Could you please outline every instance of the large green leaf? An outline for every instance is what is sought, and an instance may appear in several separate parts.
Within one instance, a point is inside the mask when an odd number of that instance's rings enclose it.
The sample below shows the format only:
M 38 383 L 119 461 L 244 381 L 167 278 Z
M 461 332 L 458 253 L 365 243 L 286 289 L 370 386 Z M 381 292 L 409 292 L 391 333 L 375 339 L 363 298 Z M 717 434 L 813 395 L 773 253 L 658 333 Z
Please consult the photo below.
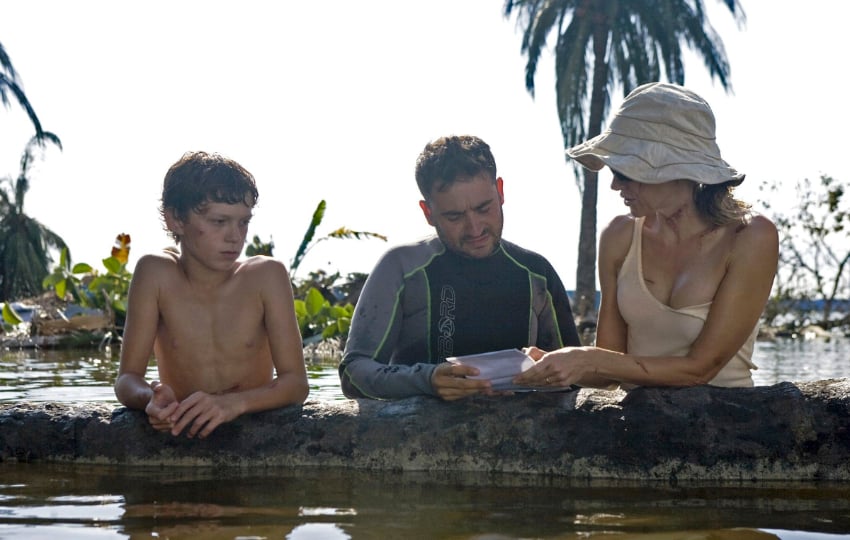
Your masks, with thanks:
M 17 325 L 25 321 L 21 318 L 18 314 L 7 302 L 3 304 L 2 314 L 3 320 L 9 324 L 13 325 Z
M 326 200 L 321 200 L 314 211 L 311 222 L 293 259 L 290 265 L 291 272 L 293 272 L 297 269 L 307 250 L 310 243 L 314 237 L 316 229 L 322 222 L 326 206 Z
M 318 289 L 315 288 L 311 288 L 307 293 L 305 301 L 307 312 L 309 315 L 314 317 L 321 312 L 326 302 L 327 302 Z
M 113 257 L 109 257 L 102 260 L 104 267 L 110 272 L 116 274 L 120 273 L 122 264 L 117 258 Z
M 67 279 L 63 279 L 55 283 L 55 291 L 58 298 L 62 299 L 66 298 L 65 297 L 67 286 Z

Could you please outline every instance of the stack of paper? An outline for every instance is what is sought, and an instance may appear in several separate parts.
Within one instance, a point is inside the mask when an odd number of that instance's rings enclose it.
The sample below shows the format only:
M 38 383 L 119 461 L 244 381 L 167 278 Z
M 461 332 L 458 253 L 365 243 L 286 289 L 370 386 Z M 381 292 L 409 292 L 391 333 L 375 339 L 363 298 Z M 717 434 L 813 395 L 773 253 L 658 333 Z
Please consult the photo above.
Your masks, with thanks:
M 541 390 L 541 388 L 515 386 L 512 381 L 515 376 L 534 365 L 534 360 L 518 349 L 508 349 L 492 352 L 448 358 L 446 360 L 454 364 L 473 366 L 479 370 L 479 375 L 473 376 L 467 378 L 490 380 L 494 390 Z

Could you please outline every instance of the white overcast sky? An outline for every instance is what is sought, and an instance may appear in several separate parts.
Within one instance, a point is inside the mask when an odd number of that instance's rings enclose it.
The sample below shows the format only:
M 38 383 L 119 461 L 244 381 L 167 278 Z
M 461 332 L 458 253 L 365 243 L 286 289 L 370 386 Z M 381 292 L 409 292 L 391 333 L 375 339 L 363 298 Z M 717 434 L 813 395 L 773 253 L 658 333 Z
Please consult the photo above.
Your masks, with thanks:
M 317 203 L 325 198 L 328 210 L 317 237 L 341 226 L 388 235 L 388 241 L 323 241 L 304 261 L 301 272 L 317 269 L 367 272 L 388 246 L 418 239 L 432 232 L 421 215 L 413 174 L 415 158 L 426 142 L 444 134 L 476 133 L 491 145 L 505 186 L 506 238 L 546 254 L 570 289 L 574 287 L 580 199 L 572 169 L 565 160 L 554 100 L 552 62 L 548 56 L 540 65 L 535 99 L 524 88 L 524 59 L 515 22 L 502 17 L 502 0 L 361 1 L 293 2 L 194 0 L 105 1 L 5 0 L 0 9 L 0 37 L 45 128 L 60 136 L 65 151 L 50 150 L 34 171 L 24 210 L 60 234 L 70 245 L 74 262 L 98 263 L 107 256 L 118 232 L 132 235 L 131 268 L 140 254 L 170 245 L 156 213 L 162 177 L 169 166 L 187 150 L 217 151 L 241 162 L 256 176 L 261 194 L 250 233 L 275 242 L 275 255 L 288 262 L 297 248 Z M 754 203 L 761 181 L 792 183 L 824 173 L 850 181 L 846 126 L 850 124 L 845 70 L 850 3 L 832 0 L 787 1 L 743 0 L 748 23 L 739 29 L 718 1 L 705 0 L 731 61 L 733 94 L 725 94 L 698 62 L 688 61 L 686 84 L 711 102 L 718 120 L 718 141 L 725 159 L 748 176 L 738 194 Z M 16 176 L 20 154 L 33 131 L 23 111 L 15 105 L 0 112 L 0 176 Z M 599 228 L 624 209 L 604 173 L 600 177 Z

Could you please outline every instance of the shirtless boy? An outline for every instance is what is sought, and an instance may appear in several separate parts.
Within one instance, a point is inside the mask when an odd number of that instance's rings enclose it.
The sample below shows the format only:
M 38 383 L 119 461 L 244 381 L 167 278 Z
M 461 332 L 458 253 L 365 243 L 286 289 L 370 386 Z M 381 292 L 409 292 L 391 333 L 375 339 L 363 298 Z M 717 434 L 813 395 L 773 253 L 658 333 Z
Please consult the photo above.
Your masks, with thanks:
M 129 292 L 127 315 L 115 392 L 119 401 L 128 407 L 145 411 L 154 429 L 204 438 L 220 425 L 246 413 L 303 403 L 309 391 L 289 275 L 283 263 L 269 257 L 258 256 L 239 261 L 258 194 L 253 176 L 236 162 L 216 154 L 189 152 L 173 165 L 165 176 L 160 210 L 167 230 L 180 247 L 179 254 L 170 251 L 142 256 L 136 265 Z M 156 359 L 160 381 L 146 382 L 145 375 L 152 352 Z

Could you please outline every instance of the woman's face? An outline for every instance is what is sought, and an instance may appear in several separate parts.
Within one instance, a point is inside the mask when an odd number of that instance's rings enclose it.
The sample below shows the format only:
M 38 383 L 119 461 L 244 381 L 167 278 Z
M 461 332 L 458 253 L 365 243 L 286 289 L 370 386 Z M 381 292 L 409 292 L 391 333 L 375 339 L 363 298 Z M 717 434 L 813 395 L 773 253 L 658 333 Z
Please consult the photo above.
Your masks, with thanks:
M 663 213 L 671 211 L 692 200 L 693 194 L 692 189 L 693 183 L 685 180 L 677 180 L 665 182 L 658 184 L 646 184 L 631 179 L 613 170 L 613 176 L 611 190 L 619 191 L 625 205 L 629 207 L 632 215 L 636 217 L 643 217 L 659 211 Z
M 646 216 L 650 211 L 643 202 L 641 196 L 644 188 L 649 186 L 633 180 L 617 172 L 612 170 L 613 176 L 611 184 L 611 189 L 619 192 L 624 203 L 630 210 L 631 214 L 635 217 L 639 217 Z

